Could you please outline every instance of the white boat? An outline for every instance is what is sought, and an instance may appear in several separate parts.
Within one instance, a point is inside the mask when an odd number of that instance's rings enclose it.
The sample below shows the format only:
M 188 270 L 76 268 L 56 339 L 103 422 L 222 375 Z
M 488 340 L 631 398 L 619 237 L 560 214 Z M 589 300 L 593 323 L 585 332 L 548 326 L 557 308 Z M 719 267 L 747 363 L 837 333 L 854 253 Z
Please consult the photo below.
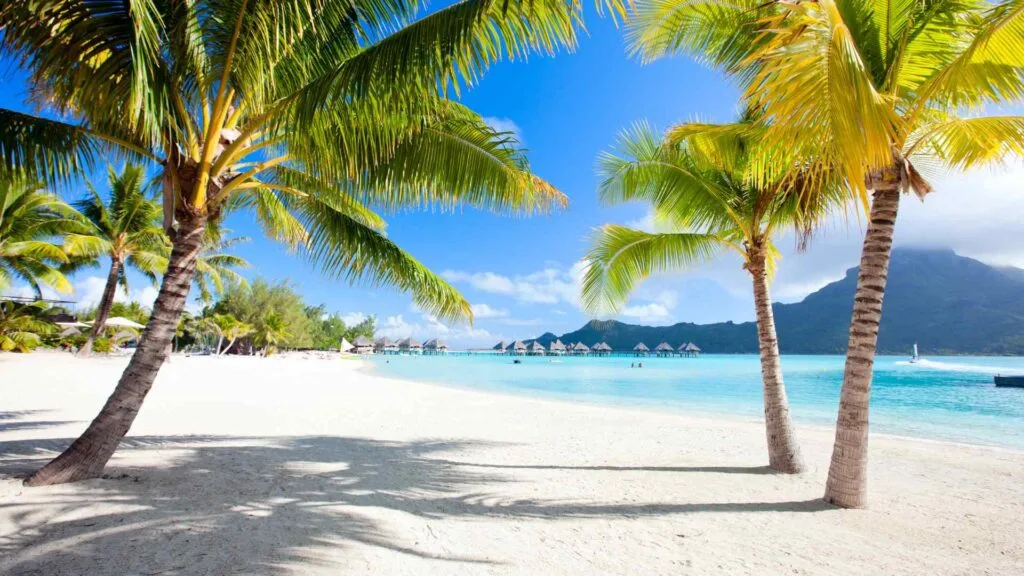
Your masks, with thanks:
M 920 358 L 918 352 L 918 347 L 916 343 L 913 346 L 913 354 L 909 361 L 911 363 L 916 363 L 920 361 Z

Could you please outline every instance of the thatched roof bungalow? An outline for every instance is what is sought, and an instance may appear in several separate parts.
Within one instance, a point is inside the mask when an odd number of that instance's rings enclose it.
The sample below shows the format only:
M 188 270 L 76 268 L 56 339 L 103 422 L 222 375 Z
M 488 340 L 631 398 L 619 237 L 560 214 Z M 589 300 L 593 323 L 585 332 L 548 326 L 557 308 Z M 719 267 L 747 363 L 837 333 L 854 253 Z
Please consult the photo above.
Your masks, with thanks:
M 389 354 L 398 352 L 399 348 L 398 344 L 388 337 L 381 337 L 374 344 L 374 350 L 378 353 L 387 353 Z
M 640 342 L 634 346 L 633 351 L 636 356 L 647 355 L 650 351 L 648 347 L 642 342 Z
M 528 348 L 528 353 L 532 355 L 544 355 L 546 351 L 543 345 L 534 340 Z
M 685 354 L 683 355 L 694 357 L 698 356 L 701 351 L 701 349 L 693 343 L 691 342 L 684 345 L 686 346 L 679 349 Z
M 512 342 L 509 346 L 509 350 L 512 354 L 521 355 L 527 353 L 527 346 L 522 342 L 517 340 Z
M 448 352 L 448 345 L 444 341 L 437 338 L 433 338 L 425 342 L 423 346 L 424 352 L 430 354 L 442 354 Z
M 562 355 L 566 353 L 566 346 L 558 339 L 557 339 L 549 345 L 549 352 L 554 355 Z
M 668 356 L 674 354 L 675 351 L 673 347 L 666 342 L 662 342 L 655 348 L 655 352 L 660 356 Z
M 354 339 L 352 351 L 357 354 L 367 354 L 374 353 L 375 343 L 365 336 L 361 335 Z
M 400 341 L 398 345 L 400 350 L 404 352 L 413 353 L 422 353 L 423 349 L 423 345 L 418 341 L 410 337 Z
M 595 344 L 591 349 L 592 351 L 597 353 L 600 355 L 605 355 L 609 354 L 614 350 L 607 343 L 602 341 Z
M 501 354 L 508 352 L 508 347 L 505 341 L 500 341 L 491 349 Z
M 579 342 L 572 346 L 572 354 L 585 354 L 590 352 L 590 348 L 581 342 Z

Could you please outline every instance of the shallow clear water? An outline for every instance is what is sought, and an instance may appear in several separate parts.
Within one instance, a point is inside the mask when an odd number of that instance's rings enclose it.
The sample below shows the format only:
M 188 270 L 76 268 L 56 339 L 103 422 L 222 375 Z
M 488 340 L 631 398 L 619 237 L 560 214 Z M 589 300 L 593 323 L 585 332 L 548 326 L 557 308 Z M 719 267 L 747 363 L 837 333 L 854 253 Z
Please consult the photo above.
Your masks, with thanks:
M 375 370 L 383 375 L 461 387 L 592 402 L 647 406 L 673 410 L 719 413 L 755 418 L 763 416 L 759 360 L 756 355 L 705 355 L 699 358 L 650 358 L 522 357 L 522 364 L 514 365 L 511 357 L 490 355 L 458 356 L 378 356 L 371 359 Z M 1024 357 L 948 357 L 927 359 L 911 365 L 905 357 L 879 357 L 876 361 L 871 403 L 872 431 L 941 440 L 1024 448 L 1024 389 L 994 388 L 993 374 L 1024 374 Z M 834 426 L 844 363 L 843 356 L 783 356 L 782 363 L 795 421 L 829 426 Z M 630 363 L 643 361 L 643 369 L 630 368 Z

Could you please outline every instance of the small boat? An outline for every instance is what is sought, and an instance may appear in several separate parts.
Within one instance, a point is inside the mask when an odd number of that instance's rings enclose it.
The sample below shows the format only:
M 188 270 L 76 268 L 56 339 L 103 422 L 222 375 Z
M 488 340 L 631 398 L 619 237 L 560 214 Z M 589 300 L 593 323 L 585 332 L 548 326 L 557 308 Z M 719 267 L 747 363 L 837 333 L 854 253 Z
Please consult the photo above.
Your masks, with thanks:
M 1024 388 L 1024 375 L 1014 376 L 1007 376 L 995 375 L 994 379 L 996 387 L 1009 387 Z
M 918 346 L 916 342 L 913 346 L 913 353 L 909 361 L 911 363 L 917 363 L 921 360 L 920 359 L 918 352 Z

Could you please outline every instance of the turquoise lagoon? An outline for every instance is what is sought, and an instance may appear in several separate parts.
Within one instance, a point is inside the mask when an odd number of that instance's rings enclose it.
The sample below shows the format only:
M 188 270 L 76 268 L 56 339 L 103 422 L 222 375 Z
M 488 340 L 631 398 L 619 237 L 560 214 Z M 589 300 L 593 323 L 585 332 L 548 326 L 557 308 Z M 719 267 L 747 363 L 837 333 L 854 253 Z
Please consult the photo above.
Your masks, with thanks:
M 521 357 L 522 364 L 513 364 L 512 357 L 482 354 L 442 356 L 373 356 L 372 369 L 381 375 L 458 387 L 577 401 L 633 406 L 760 419 L 763 414 L 759 363 L 757 355 L 704 355 L 699 358 L 565 357 Z M 881 357 L 876 360 L 871 402 L 871 431 L 923 438 L 1024 449 L 1024 389 L 994 388 L 994 374 L 1024 374 L 1024 357 L 935 357 L 911 365 L 905 357 Z M 784 356 L 782 363 L 795 422 L 826 426 L 834 426 L 844 363 L 843 356 Z M 643 368 L 630 368 L 635 362 L 643 362 Z

